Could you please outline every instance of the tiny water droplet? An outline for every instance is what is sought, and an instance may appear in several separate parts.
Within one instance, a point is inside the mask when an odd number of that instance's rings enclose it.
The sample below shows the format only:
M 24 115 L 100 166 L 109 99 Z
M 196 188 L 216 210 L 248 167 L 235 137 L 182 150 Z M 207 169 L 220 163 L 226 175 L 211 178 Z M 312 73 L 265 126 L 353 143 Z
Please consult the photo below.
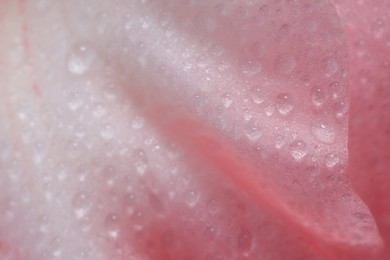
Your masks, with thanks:
M 260 63 L 256 61 L 250 61 L 252 60 L 245 62 L 242 66 L 242 71 L 245 75 L 249 76 L 253 76 L 259 73 L 261 73 L 260 72 L 262 68 Z
M 327 168 L 331 169 L 337 165 L 340 161 L 339 157 L 335 154 L 334 153 L 331 153 L 327 154 L 327 155 L 325 159 L 325 164 Z
M 143 175 L 144 175 L 148 167 L 148 159 L 144 150 L 142 149 L 135 149 L 133 153 L 133 157 L 132 157 L 134 165 L 138 174 L 142 176 Z
M 110 238 L 114 239 L 118 238 L 120 229 L 119 228 L 119 219 L 118 215 L 114 213 L 111 213 L 106 216 L 106 217 L 104 225 L 105 225 L 106 230 L 107 234 Z
M 325 91 L 322 87 L 318 86 L 314 86 L 310 91 L 311 99 L 313 103 L 316 107 L 322 107 L 324 104 L 326 100 L 326 95 Z
M 276 98 L 276 102 L 277 110 L 278 110 L 280 114 L 284 115 L 284 116 L 289 114 L 294 108 L 294 104 L 293 99 L 291 95 L 287 93 L 280 93 Z
M 237 237 L 237 247 L 240 252 L 245 255 L 249 255 L 250 252 L 252 248 L 253 242 L 253 234 L 247 229 L 246 228 L 242 228 L 239 233 Z
M 75 194 L 72 200 L 72 204 L 74 213 L 77 219 L 83 219 L 87 214 L 89 210 L 91 204 L 91 200 L 87 194 L 83 192 L 79 192 Z
M 278 56 L 275 62 L 274 66 L 277 71 L 281 74 L 290 74 L 294 69 L 296 65 L 295 59 L 290 55 L 286 54 L 281 54 L 283 55 Z
M 298 161 L 302 160 L 307 154 L 307 147 L 306 143 L 302 140 L 297 140 L 293 142 L 290 145 L 289 149 L 290 153 L 295 160 Z
M 223 93 L 222 99 L 222 103 L 225 108 L 229 108 L 232 104 L 233 103 L 233 99 L 231 95 L 229 93 L 225 93 L 224 95 Z
M 265 96 L 264 92 L 261 87 L 257 86 L 255 86 L 251 88 L 250 93 L 252 99 L 254 103 L 258 104 L 262 104 L 260 103 L 264 102 Z
M 144 126 L 144 120 L 143 118 L 139 116 L 135 116 L 131 123 L 131 125 L 133 129 L 137 129 L 138 130 L 143 128 Z
M 335 129 L 330 125 L 327 123 L 323 121 L 319 121 L 319 122 L 314 123 L 312 127 L 312 132 L 315 137 L 320 141 L 324 143 L 331 143 L 334 141 L 336 133 L 335 134 Z
M 73 93 L 75 94 L 71 94 L 68 99 L 68 107 L 71 111 L 75 111 L 79 109 L 84 104 L 84 100 L 82 99 L 78 93 Z
M 107 111 L 106 107 L 105 107 L 101 104 L 97 104 L 95 107 L 95 108 L 92 113 L 95 118 L 100 118 L 104 116 L 105 115 Z
M 95 58 L 95 54 L 94 50 L 93 50 L 87 46 L 83 45 L 77 45 L 71 49 L 68 58 L 68 69 L 71 74 L 78 75 L 82 75 L 86 73 L 90 68 L 93 63 Z
M 101 129 L 100 134 L 104 139 L 109 140 L 113 138 L 114 136 L 114 130 L 111 125 L 106 125 Z

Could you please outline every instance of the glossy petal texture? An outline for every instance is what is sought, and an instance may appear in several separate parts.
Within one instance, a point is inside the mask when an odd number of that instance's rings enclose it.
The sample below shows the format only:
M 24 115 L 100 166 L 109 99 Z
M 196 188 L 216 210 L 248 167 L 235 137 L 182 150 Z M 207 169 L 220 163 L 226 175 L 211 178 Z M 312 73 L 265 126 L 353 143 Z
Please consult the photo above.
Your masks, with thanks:
M 390 258 L 390 206 L 389 202 L 390 192 L 390 100 L 390 3 L 386 1 L 335 1 L 338 10 L 345 23 L 348 37 L 351 71 L 350 83 L 352 87 L 351 99 L 350 130 L 349 134 L 350 138 L 350 175 L 357 190 L 362 196 L 372 210 L 387 244 L 386 253 L 379 258 L 384 259 Z
M 68 1 L 55 2 L 42 0 L 34 2 L 3 1 L 0 28 L 4 38 L 0 43 L 1 104 L 0 109 L 0 163 L 0 207 L 0 248 L 4 259 L 349 259 L 370 258 L 381 247 L 381 239 L 368 209 L 352 189 L 345 172 L 348 159 L 347 145 L 349 90 L 347 50 L 344 28 L 333 5 L 326 1 L 279 1 L 275 0 L 243 1 Z

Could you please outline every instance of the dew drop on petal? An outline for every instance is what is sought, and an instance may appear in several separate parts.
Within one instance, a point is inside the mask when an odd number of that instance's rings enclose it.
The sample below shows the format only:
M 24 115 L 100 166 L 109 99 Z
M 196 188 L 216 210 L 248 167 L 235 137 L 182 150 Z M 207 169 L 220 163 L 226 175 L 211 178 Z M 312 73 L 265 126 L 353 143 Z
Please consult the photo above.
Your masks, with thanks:
M 249 230 L 245 228 L 241 228 L 241 229 L 237 237 L 237 247 L 239 251 L 240 252 L 245 255 L 248 255 L 250 252 L 252 248 L 253 240 L 253 235 Z
M 199 193 L 194 191 L 190 191 L 190 192 L 186 194 L 186 196 L 185 200 L 188 206 L 188 207 L 193 208 L 198 202 L 200 198 L 200 197 Z
M 253 102 L 257 104 L 261 104 L 265 99 L 265 94 L 262 88 L 258 86 L 255 86 L 251 88 L 250 93 L 251 97 Z
M 222 95 L 222 103 L 225 108 L 229 108 L 232 104 L 233 103 L 233 99 L 231 95 L 228 93 L 226 93 Z
M 324 143 L 333 143 L 333 142 L 335 138 L 335 129 L 329 124 L 323 121 L 321 121 L 313 124 L 312 128 L 312 134 L 320 141 Z
M 291 95 L 287 93 L 280 93 L 276 98 L 276 107 L 280 114 L 284 115 L 288 115 L 294 108 L 294 104 L 293 99 Z
M 148 159 L 144 150 L 142 149 L 135 149 L 133 153 L 133 155 L 132 160 L 135 168 L 138 174 L 142 176 L 143 175 L 144 175 L 148 167 Z
M 248 139 L 248 140 L 253 142 L 258 140 L 262 135 L 262 132 L 257 126 L 253 125 L 248 125 L 245 129 L 244 131 L 245 135 Z
M 290 145 L 289 149 L 290 153 L 294 160 L 299 161 L 303 159 L 307 154 L 307 147 L 306 143 L 302 140 L 297 140 L 293 142 Z
M 314 86 L 310 91 L 311 99 L 313 103 L 316 107 L 322 107 L 324 104 L 326 100 L 326 95 L 325 91 L 322 87 L 318 86 Z
M 119 219 L 118 215 L 114 213 L 111 213 L 106 216 L 105 223 L 104 223 L 108 237 L 114 239 L 118 238 L 119 234 Z
M 327 58 L 322 61 L 322 65 L 324 73 L 328 76 L 331 76 L 337 72 L 339 68 L 339 66 L 335 59 L 333 58 Z
M 250 61 L 252 60 L 245 62 L 242 66 L 242 71 L 245 75 L 249 76 L 253 76 L 259 73 L 261 73 L 260 72 L 262 68 L 260 63 L 256 61 Z
M 331 169 L 336 166 L 339 162 L 340 161 L 339 157 L 335 154 L 333 153 L 329 153 L 325 158 L 325 164 L 327 168 Z
M 89 197 L 86 193 L 80 192 L 75 194 L 72 200 L 72 203 L 73 211 L 77 219 L 81 219 L 85 217 L 88 212 L 90 205 L 91 201 Z
M 71 74 L 78 75 L 82 75 L 86 73 L 90 68 L 94 61 L 95 57 L 95 53 L 92 49 L 87 46 L 83 45 L 79 46 L 76 46 L 71 49 L 68 58 L 68 69 Z

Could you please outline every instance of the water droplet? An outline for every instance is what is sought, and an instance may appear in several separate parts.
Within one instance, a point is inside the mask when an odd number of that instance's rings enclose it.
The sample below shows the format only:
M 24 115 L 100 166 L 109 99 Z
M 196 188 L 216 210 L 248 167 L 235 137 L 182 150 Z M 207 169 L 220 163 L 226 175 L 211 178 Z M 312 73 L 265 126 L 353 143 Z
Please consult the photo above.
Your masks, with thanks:
M 324 104 L 326 100 L 326 95 L 325 91 L 322 87 L 318 86 L 314 86 L 311 90 L 310 95 L 311 95 L 311 99 L 313 103 L 316 107 L 322 107 Z
M 325 164 L 327 168 L 331 169 L 337 165 L 340 161 L 339 157 L 335 154 L 334 153 L 330 153 L 326 156 L 325 160 Z
M 260 103 L 264 102 L 265 96 L 264 92 L 261 87 L 257 86 L 255 86 L 251 88 L 250 94 L 252 99 L 254 103 L 258 104 L 262 104 Z
M 237 238 L 237 247 L 240 252 L 245 255 L 248 255 L 252 248 L 253 242 L 253 235 L 249 230 L 245 228 L 241 228 Z
M 275 110 L 275 107 L 272 105 L 268 105 L 270 106 L 265 107 L 264 112 L 267 116 L 272 116 Z
M 293 142 L 290 145 L 289 149 L 290 153 L 295 160 L 298 161 L 302 160 L 307 154 L 307 147 L 306 143 L 302 140 L 297 140 Z
M 216 200 L 212 199 L 213 200 L 209 200 L 207 204 L 207 208 L 210 213 L 215 215 L 216 214 L 221 210 L 221 208 L 219 204 Z
M 100 134 L 104 139 L 109 140 L 113 138 L 114 136 L 114 130 L 111 125 L 106 125 L 101 129 Z
M 120 229 L 119 228 L 119 219 L 118 215 L 114 213 L 111 213 L 106 216 L 106 217 L 104 225 L 105 225 L 106 230 L 107 234 L 110 238 L 114 239 L 118 238 Z
M 253 76 L 257 74 L 261 71 L 262 68 L 260 63 L 256 61 L 246 61 L 242 66 L 242 71 L 245 75 L 249 76 Z
M 245 109 L 243 112 L 243 116 L 244 120 L 248 122 L 249 121 L 253 118 L 253 115 L 249 109 Z
M 324 73 L 328 76 L 331 76 L 337 72 L 339 68 L 339 66 L 335 59 L 333 58 L 325 58 L 327 59 L 323 60 L 322 65 Z
M 327 123 L 323 121 L 321 121 L 313 124 L 312 128 L 312 132 L 315 137 L 320 141 L 324 143 L 331 143 L 334 141 L 335 137 L 335 131 L 333 127 Z
M 131 123 L 132 128 L 135 129 L 142 129 L 144 126 L 144 120 L 143 118 L 139 116 L 135 116 Z
M 294 106 L 293 99 L 291 95 L 287 93 L 280 93 L 276 98 L 276 103 L 277 109 L 281 115 L 287 115 L 293 110 Z
M 276 60 L 274 65 L 276 70 L 280 73 L 283 74 L 289 74 L 294 70 L 296 63 L 294 58 L 290 55 L 286 54 L 281 54 L 283 55 L 278 56 Z
M 148 159 L 144 150 L 142 149 L 135 149 L 133 153 L 133 157 L 132 157 L 134 165 L 138 174 L 142 176 L 143 175 L 144 175 L 148 167 Z
M 106 114 L 107 110 L 102 104 L 97 104 L 95 107 L 95 108 L 92 113 L 95 118 L 100 118 L 102 117 Z
M 87 214 L 89 210 L 91 204 L 91 200 L 87 194 L 83 192 L 80 192 L 75 194 L 72 200 L 72 204 L 74 213 L 77 219 L 83 219 Z
M 73 111 L 75 111 L 79 109 L 84 103 L 83 99 L 82 99 L 78 93 L 73 93 L 75 94 L 71 94 L 68 99 L 68 108 Z
M 72 48 L 68 57 L 68 68 L 69 72 L 75 75 L 82 75 L 86 73 L 90 68 L 95 58 L 95 52 L 91 49 L 84 45 L 80 45 L 82 46 L 76 46 Z
M 232 104 L 233 103 L 233 99 L 231 95 L 229 93 L 225 93 L 222 97 L 222 103 L 225 108 L 229 108 Z
M 345 91 L 346 92 L 342 85 L 338 82 L 333 82 L 328 86 L 330 86 L 331 96 L 333 100 L 337 100 L 345 96 L 346 95 Z
M 283 147 L 285 145 L 286 141 L 284 137 L 280 135 L 278 135 L 275 140 L 275 148 L 279 149 Z
M 199 193 L 195 192 L 196 191 L 192 191 L 187 194 L 186 193 L 186 198 L 185 200 L 187 204 L 190 208 L 194 207 L 198 202 L 200 198 L 200 197 Z
M 245 128 L 244 132 L 246 136 L 249 140 L 253 142 L 258 140 L 262 135 L 262 133 L 260 129 L 256 126 L 252 124 L 253 125 L 249 125 Z
M 348 106 L 347 102 L 341 101 L 342 102 L 338 102 L 334 104 L 334 109 L 336 113 L 336 117 L 340 119 L 340 118 L 344 118 L 343 117 L 348 111 L 349 106 Z

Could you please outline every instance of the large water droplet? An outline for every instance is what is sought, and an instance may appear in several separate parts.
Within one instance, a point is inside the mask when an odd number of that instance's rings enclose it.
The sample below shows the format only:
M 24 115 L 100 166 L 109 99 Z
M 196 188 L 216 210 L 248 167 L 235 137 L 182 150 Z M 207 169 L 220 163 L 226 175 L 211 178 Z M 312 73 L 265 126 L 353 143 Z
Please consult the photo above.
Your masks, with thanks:
M 329 153 L 325 158 L 325 164 L 327 168 L 331 169 L 336 166 L 339 162 L 340 161 L 339 157 L 335 154 L 333 153 Z
M 307 154 L 307 147 L 306 143 L 302 140 L 297 140 L 293 142 L 290 145 L 289 149 L 290 153 L 295 160 L 298 161 L 302 160 Z
M 245 255 L 248 255 L 252 248 L 253 240 L 253 235 L 248 229 L 244 228 L 242 228 L 239 233 L 237 239 L 237 247 L 240 252 Z
M 252 99 L 254 103 L 259 104 L 261 104 L 265 99 L 265 94 L 262 88 L 258 86 L 255 86 L 251 88 L 250 93 Z
M 319 140 L 324 143 L 331 143 L 334 141 L 335 137 L 335 130 L 332 126 L 327 123 L 323 121 L 321 121 L 313 124 L 312 128 L 312 132 L 315 137 Z
M 132 159 L 136 170 L 139 175 L 144 175 L 148 167 L 148 159 L 144 150 L 142 149 L 138 149 L 134 150 Z
M 288 115 L 294 108 L 294 104 L 293 99 L 291 95 L 287 93 L 280 93 L 276 98 L 276 107 L 280 114 L 284 115 Z
M 68 68 L 69 72 L 75 75 L 82 75 L 86 73 L 90 68 L 95 58 L 95 52 L 87 46 L 83 45 L 80 45 L 73 47 L 70 51 L 68 58 Z
M 326 95 L 325 91 L 322 87 L 318 86 L 314 86 L 311 90 L 310 95 L 311 95 L 311 99 L 313 103 L 316 107 L 322 107 L 324 104 L 326 100 Z

